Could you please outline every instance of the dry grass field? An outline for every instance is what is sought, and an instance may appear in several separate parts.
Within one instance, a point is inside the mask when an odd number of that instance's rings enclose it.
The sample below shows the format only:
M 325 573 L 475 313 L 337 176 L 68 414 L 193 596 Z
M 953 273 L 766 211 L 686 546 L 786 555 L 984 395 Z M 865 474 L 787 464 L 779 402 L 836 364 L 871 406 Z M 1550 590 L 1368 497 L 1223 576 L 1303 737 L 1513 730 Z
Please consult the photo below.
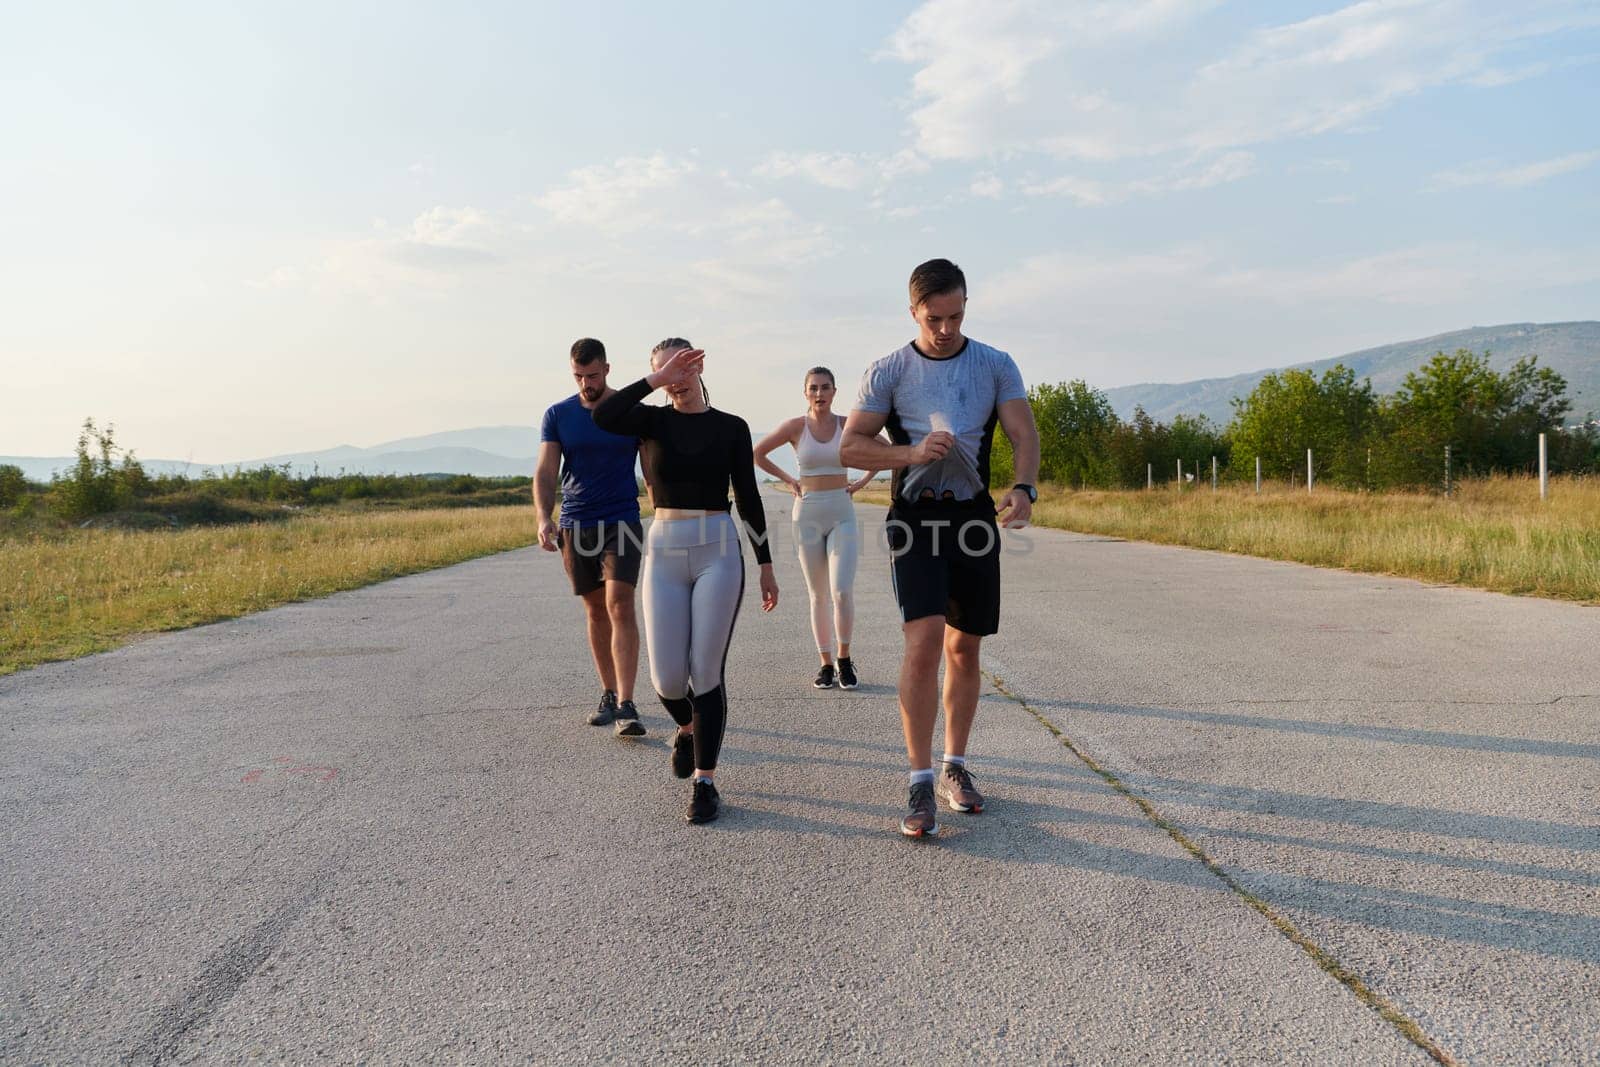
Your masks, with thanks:
M 0 676 L 31 665 L 109 649 L 132 635 L 206 623 L 534 543 L 537 539 L 533 507 L 497 507 L 404 511 L 339 511 L 295 517 L 286 521 L 165 531 L 83 529 L 0 541 Z
M 1320 488 L 1311 493 L 1275 486 L 1257 495 L 1251 487 L 1168 487 L 1150 491 L 1069 491 L 1046 486 L 1034 514 L 1036 524 L 1088 533 L 1237 553 L 1365 572 L 1600 604 L 1600 479 L 1553 479 L 1548 502 L 1539 501 L 1537 481 L 1530 478 L 1494 478 L 1462 482 L 1451 499 L 1437 494 L 1356 493 Z M 887 503 L 886 495 L 862 493 L 857 498 Z

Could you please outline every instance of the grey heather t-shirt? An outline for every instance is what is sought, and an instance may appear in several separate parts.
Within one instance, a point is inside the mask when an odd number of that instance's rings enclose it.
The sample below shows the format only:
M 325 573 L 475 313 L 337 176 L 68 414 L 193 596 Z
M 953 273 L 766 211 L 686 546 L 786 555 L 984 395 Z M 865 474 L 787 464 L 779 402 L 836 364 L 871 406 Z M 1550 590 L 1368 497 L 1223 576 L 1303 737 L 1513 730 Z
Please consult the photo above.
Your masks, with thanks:
M 1026 397 L 1026 387 L 1011 355 L 967 337 L 961 352 L 944 359 L 929 358 L 911 343 L 874 362 L 864 374 L 855 408 L 887 416 L 885 429 L 896 444 L 916 444 L 934 430 L 946 430 L 956 437 L 956 446 L 939 462 L 908 467 L 895 474 L 895 493 L 901 499 L 915 501 L 928 490 L 941 499 L 947 492 L 956 499 L 969 499 L 988 492 L 990 449 L 1001 403 Z

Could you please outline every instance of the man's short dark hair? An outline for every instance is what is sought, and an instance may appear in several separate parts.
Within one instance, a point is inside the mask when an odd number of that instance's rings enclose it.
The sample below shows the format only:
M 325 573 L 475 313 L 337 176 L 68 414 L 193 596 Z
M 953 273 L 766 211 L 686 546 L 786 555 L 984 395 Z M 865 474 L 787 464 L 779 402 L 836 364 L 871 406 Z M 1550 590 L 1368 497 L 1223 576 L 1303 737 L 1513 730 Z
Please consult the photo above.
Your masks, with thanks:
M 592 338 L 581 338 L 573 343 L 570 354 L 572 363 L 581 366 L 586 366 L 598 361 L 603 362 L 607 359 L 604 345 L 599 340 Z
M 926 261 L 916 267 L 911 274 L 909 287 L 912 308 L 919 307 L 930 298 L 959 290 L 965 295 L 967 290 L 965 275 L 955 263 L 943 258 Z

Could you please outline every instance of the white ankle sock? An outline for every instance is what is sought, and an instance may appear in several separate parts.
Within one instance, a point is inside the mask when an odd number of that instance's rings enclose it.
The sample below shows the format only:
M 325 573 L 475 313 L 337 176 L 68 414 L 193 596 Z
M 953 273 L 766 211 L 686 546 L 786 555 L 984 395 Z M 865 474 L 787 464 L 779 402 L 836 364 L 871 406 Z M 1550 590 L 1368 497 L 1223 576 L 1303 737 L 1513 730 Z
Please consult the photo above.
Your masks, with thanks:
M 956 755 L 947 752 L 943 755 L 942 762 L 946 764 L 951 764 L 963 767 L 966 761 L 965 757 Z
M 921 783 L 932 783 L 934 779 L 934 772 L 932 768 L 921 770 L 911 770 L 908 775 L 910 784 L 915 785 Z

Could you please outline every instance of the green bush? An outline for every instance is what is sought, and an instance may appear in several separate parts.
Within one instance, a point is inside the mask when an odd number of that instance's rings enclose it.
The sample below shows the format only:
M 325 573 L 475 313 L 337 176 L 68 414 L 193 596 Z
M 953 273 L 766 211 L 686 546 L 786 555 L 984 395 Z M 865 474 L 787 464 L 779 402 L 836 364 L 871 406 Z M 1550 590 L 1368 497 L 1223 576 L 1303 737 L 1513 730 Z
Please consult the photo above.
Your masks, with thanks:
M 27 493 L 28 483 L 21 468 L 14 465 L 0 465 L 0 507 L 10 508 L 18 504 Z

